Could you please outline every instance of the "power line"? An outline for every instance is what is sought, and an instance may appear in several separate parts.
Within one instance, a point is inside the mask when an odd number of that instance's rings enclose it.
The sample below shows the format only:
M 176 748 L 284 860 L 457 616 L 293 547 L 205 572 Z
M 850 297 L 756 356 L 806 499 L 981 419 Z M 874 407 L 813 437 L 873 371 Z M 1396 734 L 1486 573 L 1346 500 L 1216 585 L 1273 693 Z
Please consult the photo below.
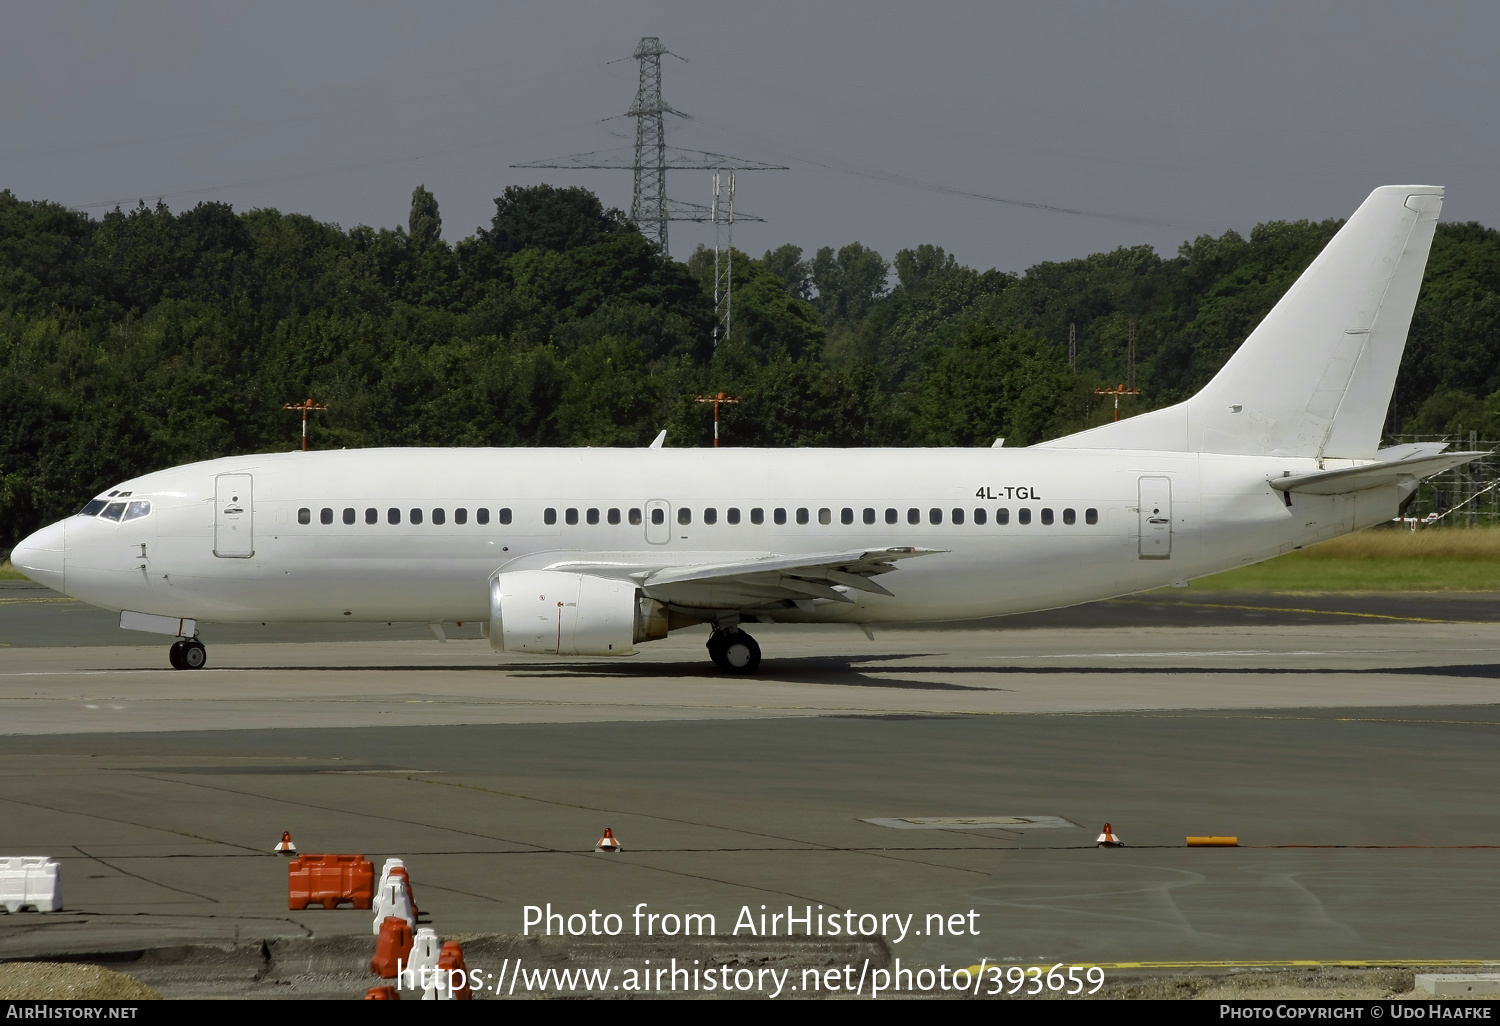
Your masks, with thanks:
M 788 170 L 783 166 L 705 151 L 679 149 L 666 145 L 665 118 L 668 113 L 685 119 L 689 116 L 665 103 L 662 90 L 661 56 L 672 55 L 657 37 L 642 37 L 631 58 L 639 62 L 637 94 L 625 116 L 637 119 L 633 152 L 628 155 L 617 150 L 596 151 L 545 160 L 509 165 L 513 168 L 626 169 L 633 171 L 631 218 L 644 236 L 655 239 L 664 255 L 668 253 L 668 222 L 675 220 L 694 221 L 716 221 L 716 206 L 667 199 L 666 172 L 670 169 L 692 169 L 716 171 Z M 742 213 L 739 220 L 763 220 Z

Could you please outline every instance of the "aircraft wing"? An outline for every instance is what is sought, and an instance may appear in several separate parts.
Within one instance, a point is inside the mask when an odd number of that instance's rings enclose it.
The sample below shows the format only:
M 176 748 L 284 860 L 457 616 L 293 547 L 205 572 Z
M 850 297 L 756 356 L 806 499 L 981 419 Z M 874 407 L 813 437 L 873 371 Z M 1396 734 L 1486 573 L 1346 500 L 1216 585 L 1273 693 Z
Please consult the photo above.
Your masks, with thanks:
M 647 596 L 673 605 L 720 609 L 749 609 L 779 601 L 805 601 L 819 598 L 851 603 L 855 600 L 834 586 L 886 596 L 893 594 L 873 578 L 896 569 L 895 561 L 946 551 L 905 546 L 822 554 L 776 555 L 731 561 L 650 568 L 575 562 L 551 565 L 548 569 L 626 577 L 636 581 Z
M 1376 463 L 1359 467 L 1270 479 L 1269 484 L 1276 490 L 1319 495 L 1334 495 L 1421 480 L 1488 454 L 1483 452 L 1454 452 L 1435 455 L 1413 454 L 1406 459 Z

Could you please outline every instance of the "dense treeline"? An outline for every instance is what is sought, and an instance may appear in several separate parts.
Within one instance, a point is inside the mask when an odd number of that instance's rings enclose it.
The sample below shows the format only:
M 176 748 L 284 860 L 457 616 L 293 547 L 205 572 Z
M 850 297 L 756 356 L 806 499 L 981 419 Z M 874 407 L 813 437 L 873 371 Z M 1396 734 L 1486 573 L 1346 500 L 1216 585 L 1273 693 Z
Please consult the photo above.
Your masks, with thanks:
M 643 445 L 666 426 L 670 445 L 706 445 L 712 417 L 693 397 L 723 390 L 743 400 L 723 412 L 727 445 L 950 445 L 1027 444 L 1107 420 L 1111 409 L 1093 390 L 1125 379 L 1127 340 L 1134 324 L 1141 398 L 1125 401 L 1127 414 L 1177 401 L 1206 382 L 1340 225 L 1335 221 L 1261 224 L 1248 236 L 1199 237 L 1165 259 L 1146 246 L 1035 266 L 1022 275 L 968 269 L 935 245 L 900 251 L 892 261 L 858 243 L 805 253 L 786 245 L 755 260 L 736 252 L 733 335 L 715 347 L 711 252 L 667 260 L 620 215 L 580 188 L 507 188 L 489 225 L 453 246 L 443 240 L 437 200 L 419 186 L 404 229 L 349 229 L 267 209 L 238 213 L 218 202 L 175 214 L 160 204 L 92 219 L 82 213 L 0 192 L 0 551 L 109 483 L 151 469 L 236 453 L 290 448 L 299 425 L 281 404 L 311 397 L 332 407 L 312 420 L 317 448 L 383 445 Z M 1440 226 L 1390 419 L 1390 431 L 1500 431 L 1500 232 L 1469 224 Z M 1077 369 L 1066 358 L 1070 324 L 1077 335 Z

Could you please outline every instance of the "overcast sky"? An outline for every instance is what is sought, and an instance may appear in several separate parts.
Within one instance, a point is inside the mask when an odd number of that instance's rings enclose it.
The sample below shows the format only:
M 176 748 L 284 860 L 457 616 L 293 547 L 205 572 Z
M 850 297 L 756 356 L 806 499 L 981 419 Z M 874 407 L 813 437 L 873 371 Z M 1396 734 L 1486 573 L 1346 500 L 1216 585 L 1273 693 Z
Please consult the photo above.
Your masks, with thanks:
M 324 2 L 51 2 L 8 5 L 0 45 L 0 188 L 101 213 L 161 197 L 176 211 L 208 199 L 299 212 L 344 226 L 405 224 L 411 189 L 422 182 L 437 195 L 450 241 L 488 222 L 503 187 L 545 181 L 591 187 L 608 206 L 630 206 L 630 172 L 511 170 L 510 164 L 630 144 L 637 65 L 628 58 L 641 36 L 653 35 L 686 61 L 664 58 L 664 96 L 692 120 L 671 119 L 669 143 L 789 165 L 791 170 L 741 175 L 738 208 L 766 219 L 737 226 L 735 246 L 756 255 L 787 240 L 809 249 L 859 240 L 885 254 L 928 241 L 975 267 L 1019 271 L 1037 262 L 1141 243 L 1171 254 L 1184 239 L 1273 219 L 1346 217 L 1377 184 L 1415 182 L 1449 186 L 1444 218 L 1500 225 L 1500 134 L 1496 128 L 1500 3 L 1140 3 L 742 2 Z M 670 173 L 669 196 L 707 201 L 707 172 Z M 673 224 L 671 251 L 680 258 L 713 236 L 703 225 Z M 1084 211 L 1064 214 L 1000 200 Z

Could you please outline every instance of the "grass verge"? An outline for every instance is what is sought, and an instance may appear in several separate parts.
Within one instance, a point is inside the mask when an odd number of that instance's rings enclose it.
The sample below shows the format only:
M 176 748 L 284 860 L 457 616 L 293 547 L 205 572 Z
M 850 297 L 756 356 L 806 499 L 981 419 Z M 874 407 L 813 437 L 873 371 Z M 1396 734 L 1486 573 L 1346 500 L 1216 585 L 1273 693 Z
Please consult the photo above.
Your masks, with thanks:
M 1500 527 L 1452 528 L 1424 528 L 1414 531 L 1377 527 L 1333 540 L 1261 563 L 1193 581 L 1191 587 L 1212 590 L 1316 592 L 1328 591 L 1500 591 Z

